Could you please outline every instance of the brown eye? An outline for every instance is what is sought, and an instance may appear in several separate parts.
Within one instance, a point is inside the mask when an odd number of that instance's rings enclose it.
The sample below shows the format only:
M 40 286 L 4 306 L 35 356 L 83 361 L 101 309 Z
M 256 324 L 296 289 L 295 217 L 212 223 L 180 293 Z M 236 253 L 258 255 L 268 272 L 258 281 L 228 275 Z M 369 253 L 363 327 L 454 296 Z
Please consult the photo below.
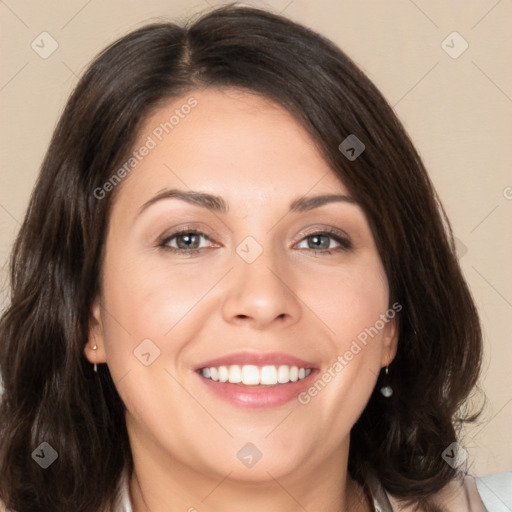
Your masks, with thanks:
M 325 235 L 320 235 L 314 234 L 316 235 L 311 235 L 307 237 L 309 249 L 330 249 L 331 241 L 332 237 Z
M 193 233 L 184 233 L 176 236 L 176 244 L 179 249 L 197 249 L 200 244 L 200 235 Z
M 208 236 L 203 233 L 195 231 L 182 231 L 173 234 L 165 238 L 160 244 L 161 247 L 175 251 L 189 252 L 198 251 L 198 250 L 209 246 L 210 245 L 204 242 L 209 242 Z

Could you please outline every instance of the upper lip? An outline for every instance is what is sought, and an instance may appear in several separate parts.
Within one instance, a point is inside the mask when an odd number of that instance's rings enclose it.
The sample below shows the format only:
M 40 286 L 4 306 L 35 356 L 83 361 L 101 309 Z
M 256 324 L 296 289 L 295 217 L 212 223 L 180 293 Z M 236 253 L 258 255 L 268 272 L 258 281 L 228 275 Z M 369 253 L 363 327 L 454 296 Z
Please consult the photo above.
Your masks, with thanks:
M 257 366 L 274 365 L 281 365 L 296 366 L 302 368 L 314 368 L 315 364 L 286 353 L 276 352 L 261 353 L 245 351 L 240 351 L 206 361 L 198 365 L 193 369 L 197 370 L 209 367 L 214 367 L 236 365 L 253 365 Z

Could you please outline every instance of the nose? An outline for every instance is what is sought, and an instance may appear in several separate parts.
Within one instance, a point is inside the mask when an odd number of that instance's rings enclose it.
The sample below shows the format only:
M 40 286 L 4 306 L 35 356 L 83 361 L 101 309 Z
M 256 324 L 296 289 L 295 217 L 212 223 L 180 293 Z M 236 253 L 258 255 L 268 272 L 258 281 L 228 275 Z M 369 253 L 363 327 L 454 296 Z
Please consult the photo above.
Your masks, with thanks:
M 224 320 L 232 324 L 249 326 L 256 329 L 261 330 L 274 326 L 291 326 L 299 320 L 301 312 L 301 303 L 294 289 L 294 280 L 293 273 L 284 263 L 278 264 L 277 259 L 265 251 L 255 262 L 248 263 L 236 255 L 235 265 L 228 277 L 228 289 L 222 310 Z

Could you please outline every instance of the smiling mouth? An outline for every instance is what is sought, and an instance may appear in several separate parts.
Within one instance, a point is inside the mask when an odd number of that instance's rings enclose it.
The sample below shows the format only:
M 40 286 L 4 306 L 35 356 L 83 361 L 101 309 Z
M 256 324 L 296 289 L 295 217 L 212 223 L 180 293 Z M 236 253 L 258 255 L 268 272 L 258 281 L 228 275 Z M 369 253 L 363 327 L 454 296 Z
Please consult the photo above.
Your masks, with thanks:
M 267 365 L 263 366 L 251 365 L 226 365 L 201 368 L 197 371 L 203 378 L 217 382 L 247 386 L 275 386 L 279 384 L 286 384 L 296 382 L 304 379 L 311 374 L 312 369 L 303 367 L 283 365 Z

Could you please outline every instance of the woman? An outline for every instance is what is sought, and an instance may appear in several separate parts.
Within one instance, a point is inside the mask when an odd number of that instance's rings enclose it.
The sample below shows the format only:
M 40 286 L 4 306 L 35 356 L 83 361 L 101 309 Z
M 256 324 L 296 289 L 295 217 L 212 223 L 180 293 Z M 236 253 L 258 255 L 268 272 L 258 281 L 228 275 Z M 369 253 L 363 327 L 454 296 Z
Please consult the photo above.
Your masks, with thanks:
M 229 6 L 217 9 L 185 28 L 166 23 L 147 26 L 117 41 L 93 62 L 73 93 L 57 127 L 14 250 L 12 264 L 12 303 L 1 320 L 1 369 L 5 391 L 1 402 L 0 498 L 14 511 L 254 511 L 483 510 L 473 482 L 464 477 L 456 442 L 459 425 L 471 419 L 461 408 L 477 380 L 481 356 L 481 331 L 475 307 L 455 257 L 451 231 L 420 158 L 390 107 L 373 85 L 342 51 L 319 35 L 284 18 L 256 9 Z

